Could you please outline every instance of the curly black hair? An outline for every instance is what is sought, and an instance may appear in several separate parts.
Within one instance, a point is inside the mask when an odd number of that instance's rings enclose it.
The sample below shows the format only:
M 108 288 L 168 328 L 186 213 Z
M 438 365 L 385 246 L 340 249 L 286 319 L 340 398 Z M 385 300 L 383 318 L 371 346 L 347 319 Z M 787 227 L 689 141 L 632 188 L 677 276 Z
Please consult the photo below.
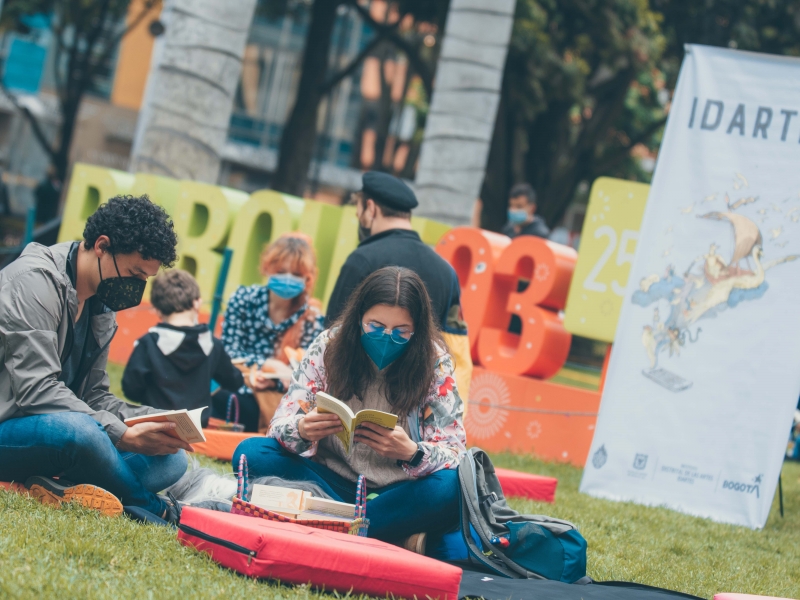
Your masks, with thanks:
M 98 208 L 96 212 L 88 218 L 83 234 L 85 249 L 93 248 L 98 237 L 105 235 L 110 239 L 109 251 L 113 254 L 128 254 L 139 252 L 145 260 L 156 259 L 165 267 L 173 266 L 177 257 L 176 251 L 177 239 L 172 220 L 163 208 L 153 203 L 147 195 L 137 196 L 121 195 L 113 198 Z

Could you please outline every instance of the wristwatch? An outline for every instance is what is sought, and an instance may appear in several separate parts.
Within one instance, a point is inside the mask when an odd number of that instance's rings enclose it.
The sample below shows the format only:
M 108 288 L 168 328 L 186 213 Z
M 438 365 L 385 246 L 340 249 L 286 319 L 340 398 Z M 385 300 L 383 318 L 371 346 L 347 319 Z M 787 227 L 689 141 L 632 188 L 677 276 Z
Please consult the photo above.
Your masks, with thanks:
M 425 456 L 425 452 L 418 442 L 416 452 L 409 461 L 398 460 L 397 462 L 398 466 L 402 466 L 407 465 L 411 467 L 417 467 Z

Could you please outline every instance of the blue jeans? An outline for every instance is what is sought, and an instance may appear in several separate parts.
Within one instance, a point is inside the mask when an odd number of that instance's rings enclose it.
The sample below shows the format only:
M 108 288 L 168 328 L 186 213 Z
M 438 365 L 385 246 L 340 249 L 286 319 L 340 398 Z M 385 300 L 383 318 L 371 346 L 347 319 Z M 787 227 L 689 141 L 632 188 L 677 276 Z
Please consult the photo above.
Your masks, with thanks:
M 368 494 L 375 493 L 380 495 L 367 503 L 367 515 L 370 521 L 368 536 L 385 541 L 398 541 L 415 533 L 426 532 L 430 533 L 441 532 L 451 529 L 457 524 L 459 513 L 459 484 L 456 470 L 441 470 L 427 476 L 397 483 L 377 489 L 367 489 Z M 317 484 L 334 499 L 349 503 L 355 503 L 356 483 L 343 478 L 326 467 L 286 450 L 276 439 L 255 436 L 240 443 L 235 452 L 232 463 L 235 472 L 238 468 L 240 454 L 246 455 L 251 477 L 274 476 L 293 481 L 309 481 Z
M 163 514 L 166 504 L 155 494 L 175 483 L 187 470 L 187 457 L 182 450 L 173 455 L 151 456 L 117 451 L 101 425 L 88 415 L 74 412 L 44 414 L 11 419 L 0 424 L 0 480 L 24 483 L 28 477 L 36 475 L 48 477 L 57 476 L 76 484 L 84 483 L 98 486 L 114 494 L 124 505 L 141 507 L 159 516 Z

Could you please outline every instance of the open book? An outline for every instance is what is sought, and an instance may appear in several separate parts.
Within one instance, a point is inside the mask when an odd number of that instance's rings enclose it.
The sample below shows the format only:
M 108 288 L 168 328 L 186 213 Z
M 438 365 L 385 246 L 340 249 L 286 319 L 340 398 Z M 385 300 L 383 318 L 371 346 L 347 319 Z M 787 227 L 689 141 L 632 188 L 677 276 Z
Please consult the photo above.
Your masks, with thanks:
M 351 450 L 355 430 L 361 423 L 370 422 L 388 429 L 394 429 L 398 419 L 397 415 L 373 409 L 365 409 L 354 414 L 350 408 L 343 402 L 323 392 L 316 392 L 316 407 L 319 413 L 332 413 L 337 415 L 342 423 L 344 430 L 336 435 L 342 442 L 348 454 Z
M 196 443 L 205 442 L 206 439 L 202 431 L 201 418 L 201 414 L 208 406 L 188 411 L 184 409 L 173 411 L 167 411 L 134 417 L 125 419 L 124 423 L 129 426 L 147 422 L 172 422 L 176 424 L 176 429 L 166 433 L 172 436 L 180 439 L 189 444 Z
M 340 521 L 350 523 L 354 520 L 355 510 L 355 505 L 313 496 L 310 492 L 284 487 L 254 484 L 250 503 L 260 507 L 299 521 L 310 520 Z

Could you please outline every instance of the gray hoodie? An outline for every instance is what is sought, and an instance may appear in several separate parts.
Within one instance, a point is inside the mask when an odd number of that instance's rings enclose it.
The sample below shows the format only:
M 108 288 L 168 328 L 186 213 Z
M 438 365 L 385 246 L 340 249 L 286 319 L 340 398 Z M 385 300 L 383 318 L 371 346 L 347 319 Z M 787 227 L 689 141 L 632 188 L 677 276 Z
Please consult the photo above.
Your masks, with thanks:
M 123 419 L 156 411 L 148 407 L 137 407 L 120 400 L 109 392 L 109 379 L 105 369 L 108 357 L 108 348 L 116 331 L 115 313 L 107 311 L 92 316 L 90 322 L 91 331 L 97 346 L 93 364 L 73 392 L 59 379 L 63 362 L 70 350 L 78 303 L 76 291 L 67 273 L 67 259 L 72 243 L 68 242 L 49 247 L 34 243 L 29 244 L 18 259 L 0 271 L 0 423 L 12 418 L 62 412 L 78 412 L 90 415 L 103 427 L 115 445 L 127 429 Z

